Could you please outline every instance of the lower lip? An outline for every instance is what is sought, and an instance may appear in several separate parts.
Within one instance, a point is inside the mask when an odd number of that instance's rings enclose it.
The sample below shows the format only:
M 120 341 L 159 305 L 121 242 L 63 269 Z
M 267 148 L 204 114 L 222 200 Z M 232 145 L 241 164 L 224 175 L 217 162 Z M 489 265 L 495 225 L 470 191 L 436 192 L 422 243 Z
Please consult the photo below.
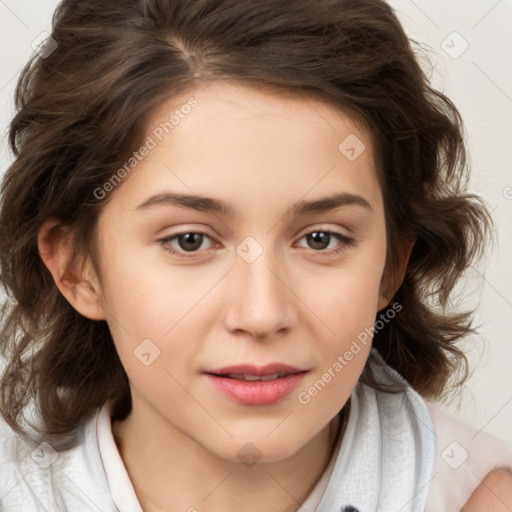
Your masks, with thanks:
M 246 381 L 208 374 L 207 375 L 214 386 L 225 395 L 240 404 L 257 406 L 266 405 L 270 405 L 278 402 L 288 395 L 299 385 L 306 373 L 307 372 L 300 372 L 284 377 L 266 381 Z

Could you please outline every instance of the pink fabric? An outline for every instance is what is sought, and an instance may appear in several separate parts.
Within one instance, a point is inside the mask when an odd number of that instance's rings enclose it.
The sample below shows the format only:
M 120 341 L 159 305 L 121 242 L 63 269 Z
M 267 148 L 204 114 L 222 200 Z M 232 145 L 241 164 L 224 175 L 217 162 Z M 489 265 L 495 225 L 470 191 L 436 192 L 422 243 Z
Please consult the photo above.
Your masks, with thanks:
M 512 472 L 512 445 L 486 432 L 462 422 L 453 417 L 436 404 L 426 401 L 434 426 L 436 438 L 436 454 L 427 503 L 426 512 L 451 512 L 460 511 L 471 495 L 488 473 L 494 469 L 500 467 L 506 468 Z

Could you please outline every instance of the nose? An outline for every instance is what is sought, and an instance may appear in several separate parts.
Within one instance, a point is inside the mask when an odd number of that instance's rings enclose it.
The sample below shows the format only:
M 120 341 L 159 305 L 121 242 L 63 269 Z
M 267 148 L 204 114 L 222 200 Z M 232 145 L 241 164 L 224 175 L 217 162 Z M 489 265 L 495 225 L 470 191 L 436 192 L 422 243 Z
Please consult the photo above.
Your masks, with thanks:
M 292 329 L 295 324 L 297 316 L 294 303 L 293 285 L 289 283 L 283 265 L 279 265 L 269 252 L 265 250 L 256 260 L 249 263 L 237 255 L 235 261 L 233 270 L 229 274 L 229 281 L 227 287 L 227 299 L 224 320 L 227 329 L 233 332 L 245 332 L 258 339 L 266 339 L 278 334 L 282 334 Z

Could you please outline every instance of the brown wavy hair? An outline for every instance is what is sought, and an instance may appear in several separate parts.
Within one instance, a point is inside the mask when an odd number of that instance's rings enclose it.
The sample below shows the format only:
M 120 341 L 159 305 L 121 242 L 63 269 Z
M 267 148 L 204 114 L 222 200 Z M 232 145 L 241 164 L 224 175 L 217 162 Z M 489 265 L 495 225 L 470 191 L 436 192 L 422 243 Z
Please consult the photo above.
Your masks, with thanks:
M 127 376 L 118 357 L 106 321 L 93 321 L 79 314 L 60 293 L 38 252 L 37 234 L 45 220 L 55 216 L 71 229 L 75 256 L 86 255 L 99 271 L 95 237 L 98 217 L 105 203 L 95 199 L 94 190 L 104 184 L 142 143 L 150 113 L 163 101 L 212 80 L 238 80 L 295 96 L 322 100 L 348 113 L 371 133 L 384 200 L 388 242 L 387 267 L 397 280 L 403 240 L 416 240 L 404 278 L 393 297 L 403 310 L 374 335 L 373 344 L 386 362 L 406 379 L 425 399 L 444 398 L 451 377 L 462 372 L 458 387 L 468 378 L 468 362 L 457 342 L 477 330 L 472 327 L 472 311 L 457 312 L 449 305 L 454 287 L 467 268 L 483 255 L 487 237 L 494 230 L 489 211 L 482 199 L 467 192 L 469 174 L 462 118 L 451 100 L 433 88 L 417 57 L 422 46 L 406 35 L 393 9 L 382 0 L 108 0 L 63 0 L 54 12 L 51 35 L 59 47 L 46 58 L 34 54 L 20 75 L 15 94 L 16 113 L 10 125 L 9 142 L 15 158 L 3 177 L 0 219 L 0 249 L 1 281 L 9 299 L 3 304 L 0 349 L 8 361 L 0 385 L 0 411 L 7 423 L 21 434 L 25 433 L 21 420 L 24 409 L 33 401 L 45 436 L 65 437 L 108 399 L 113 400 L 113 417 L 122 419 L 132 410 Z M 367 366 L 360 379 L 379 388 Z

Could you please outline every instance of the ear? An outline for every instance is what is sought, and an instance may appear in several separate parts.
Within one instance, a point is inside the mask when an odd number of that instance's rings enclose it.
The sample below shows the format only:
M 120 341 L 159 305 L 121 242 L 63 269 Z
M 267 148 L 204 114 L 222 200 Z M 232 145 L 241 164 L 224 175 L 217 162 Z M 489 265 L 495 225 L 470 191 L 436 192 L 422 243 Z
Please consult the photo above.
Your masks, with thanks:
M 82 259 L 73 258 L 71 242 L 71 235 L 68 228 L 57 219 L 49 219 L 41 227 L 38 234 L 38 245 L 39 253 L 43 262 L 50 272 L 59 290 L 69 303 L 82 315 L 93 320 L 106 320 L 105 308 L 101 305 L 101 291 L 96 273 L 88 260 L 82 268 Z
M 403 282 L 410 256 L 416 240 L 404 240 L 401 246 L 399 267 L 398 270 L 398 274 L 394 280 L 391 271 L 391 265 L 387 262 L 381 282 L 377 310 L 380 311 L 386 307 L 387 307 L 392 298 Z

